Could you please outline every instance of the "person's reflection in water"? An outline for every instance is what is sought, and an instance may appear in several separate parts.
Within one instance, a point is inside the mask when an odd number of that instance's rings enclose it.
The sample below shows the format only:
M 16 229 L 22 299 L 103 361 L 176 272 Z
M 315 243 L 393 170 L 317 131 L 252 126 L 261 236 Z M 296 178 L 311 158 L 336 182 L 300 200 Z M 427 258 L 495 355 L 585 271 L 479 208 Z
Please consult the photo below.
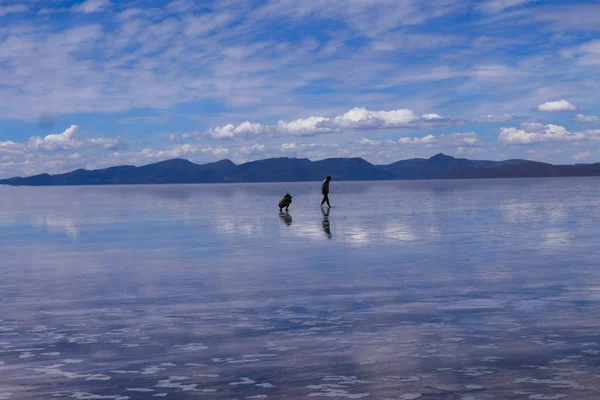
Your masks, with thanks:
M 290 226 L 292 223 L 292 216 L 286 211 L 281 211 L 279 214 L 280 219 L 288 226 Z
M 321 207 L 321 209 L 323 216 L 322 227 L 325 234 L 330 240 L 332 237 L 330 226 L 329 216 L 330 212 L 330 208 L 325 209 Z

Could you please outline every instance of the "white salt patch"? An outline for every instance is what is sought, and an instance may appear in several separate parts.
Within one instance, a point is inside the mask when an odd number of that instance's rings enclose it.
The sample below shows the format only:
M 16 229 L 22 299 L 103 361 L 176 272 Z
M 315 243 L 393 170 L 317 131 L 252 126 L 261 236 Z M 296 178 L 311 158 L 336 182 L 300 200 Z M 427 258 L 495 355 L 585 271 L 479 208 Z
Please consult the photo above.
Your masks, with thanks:
M 176 364 L 168 362 L 169 363 L 162 363 L 158 366 L 161 367 L 175 367 L 176 365 Z
M 556 364 L 569 363 L 573 361 L 572 359 L 564 358 L 566 359 L 561 359 L 550 361 L 550 364 Z
M 258 399 L 267 398 L 267 396 L 265 395 L 258 395 L 254 396 L 249 396 L 245 398 L 247 399 Z
M 341 390 L 334 390 L 330 391 L 317 393 L 313 393 L 309 394 L 309 397 L 345 397 L 351 399 L 359 399 L 370 396 L 370 393 L 366 393 L 350 394 L 345 391 Z
M 409 394 L 404 394 L 400 395 L 400 399 L 403 400 L 414 400 L 419 398 L 422 397 L 422 394 L 418 393 L 407 393 Z
M 366 359 L 364 360 L 359 362 L 360 365 L 370 365 L 375 364 L 379 361 L 376 359 Z
M 136 374 L 140 373 L 140 371 L 132 370 L 112 370 L 114 371 L 109 371 L 116 374 Z
M 80 363 L 84 361 L 83 359 L 66 359 L 61 361 L 67 364 L 75 364 Z
M 124 348 L 133 348 L 140 347 L 140 345 L 138 344 L 123 344 L 119 347 Z
M 251 384 L 255 384 L 255 381 L 252 380 L 248 378 L 242 377 L 240 382 L 230 382 L 229 385 L 234 385 L 232 386 L 239 385 L 244 385 Z
M 154 389 L 144 388 L 126 388 L 126 391 L 139 392 L 154 392 Z
M 155 374 L 164 369 L 156 366 L 149 366 L 151 367 L 147 367 L 140 373 L 143 374 Z
M 273 357 L 278 356 L 275 354 L 253 354 L 249 355 L 242 355 L 243 358 L 248 358 L 265 357 Z
M 159 394 L 154 394 L 153 397 L 164 397 L 168 396 L 168 393 L 157 393 Z
M 475 346 L 476 348 L 483 349 L 494 349 L 498 348 L 498 346 L 494 344 L 487 344 L 485 345 L 481 345 Z
M 599 355 L 600 353 L 600 351 L 596 350 L 581 350 L 582 353 L 584 353 L 592 355 Z
M 307 388 L 309 389 L 326 390 L 338 388 L 345 388 L 345 386 L 337 384 L 321 384 L 319 385 L 308 385 Z
M 524 383 L 543 384 L 547 384 L 554 388 L 565 388 L 581 390 L 587 389 L 581 385 L 574 381 L 565 380 L 543 379 L 536 379 L 528 377 L 526 378 L 519 378 L 512 381 L 515 383 Z
M 196 376 L 200 377 L 211 378 L 216 378 L 220 376 L 217 374 L 199 374 Z
M 90 393 L 84 392 L 74 392 L 70 397 L 76 398 L 78 400 L 97 400 L 104 399 L 123 400 L 127 400 L 130 398 L 127 396 L 121 396 L 117 395 L 111 396 L 110 395 L 106 396 L 98 395 Z
M 19 355 L 20 360 L 21 359 L 35 357 L 35 354 L 34 354 L 30 352 L 26 352 Z
M 11 398 L 11 396 L 15 393 L 9 392 L 0 392 L 0 400 L 6 400 Z
M 276 386 L 269 383 L 260 383 L 262 384 L 257 384 L 254 386 L 266 388 L 272 388 Z
M 482 389 L 484 388 L 483 386 L 470 384 L 471 385 L 465 385 L 466 388 L 476 390 Z
M 176 345 L 172 347 L 187 351 L 197 351 L 206 349 L 209 348 L 201 343 L 188 343 L 190 344 L 182 345 Z
M 111 379 L 111 377 L 103 374 L 95 374 L 88 376 L 86 379 L 86 381 L 106 381 Z
M 494 363 L 503 359 L 502 357 L 492 356 L 482 357 L 481 361 L 486 362 L 490 362 Z
M 57 356 L 61 354 L 60 352 L 49 352 L 47 353 L 41 353 L 41 355 L 48 356 Z
M 175 388 L 179 389 L 183 391 L 194 391 L 199 384 L 183 384 L 172 381 L 182 381 L 190 378 L 186 376 L 172 376 L 167 379 L 158 381 L 156 386 L 162 388 Z
M 530 399 L 541 400 L 555 400 L 560 399 L 566 397 L 566 395 L 562 394 L 553 395 L 535 394 L 529 396 Z

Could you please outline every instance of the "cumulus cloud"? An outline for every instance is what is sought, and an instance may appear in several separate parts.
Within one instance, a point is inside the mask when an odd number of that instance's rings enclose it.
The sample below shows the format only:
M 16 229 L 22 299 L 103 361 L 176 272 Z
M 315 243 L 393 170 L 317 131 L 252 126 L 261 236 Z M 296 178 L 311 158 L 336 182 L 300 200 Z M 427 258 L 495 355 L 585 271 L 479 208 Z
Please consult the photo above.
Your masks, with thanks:
M 537 108 L 538 111 L 547 112 L 557 112 L 576 111 L 577 107 L 564 99 L 562 100 L 546 102 L 539 105 Z
M 499 140 L 506 144 L 531 144 L 544 142 L 561 141 L 576 141 L 581 140 L 596 139 L 600 138 L 600 130 L 587 130 L 580 132 L 569 132 L 565 127 L 552 124 L 543 125 L 541 124 L 534 123 L 530 124 L 523 124 L 520 129 L 513 127 L 500 129 Z
M 11 141 L 3 141 L 5 142 L 0 142 L 0 153 L 9 154 L 20 154 L 24 152 L 26 147 L 22 144 Z
M 401 138 L 398 141 L 399 144 L 428 144 L 435 143 L 436 141 L 436 137 L 430 134 L 418 139 L 417 137 L 411 138 L 407 137 Z
M 508 121 L 513 119 L 513 117 L 511 114 L 497 115 L 488 114 L 487 116 L 484 116 L 473 119 L 474 122 L 487 122 L 492 123 L 503 122 Z
M 239 151 L 241 154 L 262 153 L 266 152 L 267 150 L 266 146 L 262 144 L 255 144 L 251 146 L 244 146 L 239 149 Z
M 229 152 L 229 149 L 221 147 L 199 147 L 188 144 L 182 144 L 184 145 L 175 146 L 169 149 L 163 150 L 157 150 L 150 148 L 143 149 L 140 153 L 140 157 L 147 159 L 165 159 L 178 158 L 195 155 L 196 154 L 208 154 L 220 157 L 226 156 Z
M 224 140 L 239 138 L 248 138 L 262 136 L 276 137 L 281 136 L 313 136 L 330 133 L 340 132 L 344 130 L 370 130 L 396 128 L 417 128 L 447 124 L 453 121 L 434 113 L 429 113 L 419 116 L 409 109 L 400 109 L 388 111 L 372 111 L 365 108 L 354 108 L 343 114 L 333 117 L 312 116 L 308 118 L 289 121 L 280 120 L 274 125 L 265 125 L 258 123 L 244 122 L 238 125 L 229 124 L 208 129 L 204 132 L 194 131 L 178 135 L 170 134 L 171 141 L 179 141 L 188 139 L 205 137 Z
M 217 157 L 223 157 L 228 155 L 230 151 L 228 148 L 220 147 L 205 147 L 201 149 L 201 153 L 208 154 L 206 153 L 213 155 Z
M 579 114 L 575 116 L 574 121 L 580 123 L 592 123 L 600 121 L 600 118 L 596 116 L 586 116 L 582 114 Z
M 73 6 L 72 9 L 73 12 L 89 14 L 92 13 L 102 12 L 111 5 L 110 0 L 87 0 L 82 3 Z
M 121 139 L 105 138 L 95 138 L 84 140 L 78 140 L 77 135 L 79 129 L 77 125 L 72 125 L 60 134 L 51 134 L 44 137 L 31 137 L 27 143 L 26 148 L 32 150 L 56 151 L 59 150 L 76 150 L 88 148 L 95 148 L 109 150 L 115 150 L 124 147 L 125 143 Z
M 367 138 L 363 138 L 357 142 L 358 144 L 371 146 L 392 145 L 398 144 L 403 145 L 425 145 L 440 144 L 450 146 L 463 146 L 465 147 L 477 145 L 481 142 L 478 136 L 475 132 L 470 132 L 466 133 L 460 133 L 444 134 L 437 136 L 430 134 L 420 137 L 402 137 L 395 141 L 390 139 L 380 140 L 376 140 Z
M 266 132 L 267 128 L 258 123 L 251 123 L 247 121 L 236 126 L 232 124 L 230 124 L 220 127 L 210 128 L 205 134 L 209 137 L 215 139 L 232 139 L 236 137 L 250 137 L 259 135 Z M 193 137 L 194 134 L 188 132 L 187 137 Z

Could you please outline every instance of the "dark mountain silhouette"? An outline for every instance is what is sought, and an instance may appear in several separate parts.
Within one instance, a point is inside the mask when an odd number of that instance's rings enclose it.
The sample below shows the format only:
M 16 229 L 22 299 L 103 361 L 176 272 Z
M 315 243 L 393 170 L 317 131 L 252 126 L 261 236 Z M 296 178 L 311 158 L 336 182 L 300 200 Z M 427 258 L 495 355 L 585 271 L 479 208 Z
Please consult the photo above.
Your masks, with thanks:
M 399 161 L 382 167 L 385 170 L 392 173 L 398 179 L 441 179 L 449 177 L 454 173 L 464 170 L 470 170 L 482 168 L 492 168 L 508 164 L 529 162 L 525 160 L 490 161 L 484 160 L 472 160 L 456 158 L 440 153 L 428 159 L 417 158 Z
M 555 165 L 525 160 L 488 161 L 456 158 L 440 153 L 428 159 L 417 158 L 399 161 L 388 165 L 374 165 L 361 158 L 333 158 L 317 161 L 294 158 L 272 158 L 245 163 L 238 165 L 229 160 L 199 165 L 183 159 L 174 159 L 138 167 L 127 165 L 95 170 L 79 169 L 68 173 L 54 175 L 44 174 L 21 178 L 21 177 L 0 180 L 0 184 L 19 186 L 88 185 L 129 184 L 189 183 L 268 182 L 319 181 L 329 174 L 337 181 L 360 180 L 454 179 L 583 176 L 600 176 L 600 164 Z
M 0 184 L 13 185 L 43 186 L 52 185 L 94 185 L 117 184 L 140 184 L 173 183 L 223 182 L 222 177 L 234 171 L 238 167 L 229 160 L 223 160 L 213 163 L 198 165 L 184 159 L 173 159 L 140 167 L 130 166 L 121 166 L 95 170 L 79 169 L 69 173 L 53 175 L 44 174 L 23 178 L 15 178 L 0 180 Z
M 588 176 L 600 176 L 600 163 L 590 164 L 564 165 L 554 165 L 545 163 L 529 161 L 524 163 L 510 164 L 503 165 L 495 168 L 475 169 L 455 171 L 448 175 L 448 178 L 472 179 L 495 178 L 523 178 L 546 177 L 565 177 Z

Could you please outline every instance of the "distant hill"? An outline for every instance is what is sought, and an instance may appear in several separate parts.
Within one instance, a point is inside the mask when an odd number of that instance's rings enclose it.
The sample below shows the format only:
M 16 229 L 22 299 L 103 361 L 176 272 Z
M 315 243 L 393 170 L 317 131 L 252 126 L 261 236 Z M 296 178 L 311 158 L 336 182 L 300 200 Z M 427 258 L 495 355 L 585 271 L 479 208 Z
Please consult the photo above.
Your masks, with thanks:
M 333 158 L 317 161 L 295 158 L 273 158 L 249 162 L 238 165 L 229 160 L 199 165 L 183 159 L 174 159 L 138 167 L 127 165 L 95 170 L 79 169 L 68 173 L 52 175 L 46 174 L 0 180 L 0 184 L 18 186 L 91 185 L 126 184 L 209 183 L 242 182 L 269 182 L 318 181 L 330 174 L 335 181 L 364 180 L 462 179 L 536 177 L 600 176 L 600 164 L 555 165 L 519 159 L 500 161 L 474 160 L 456 158 L 440 153 L 428 159 L 418 158 L 399 161 L 388 165 L 374 165 L 361 158 Z

